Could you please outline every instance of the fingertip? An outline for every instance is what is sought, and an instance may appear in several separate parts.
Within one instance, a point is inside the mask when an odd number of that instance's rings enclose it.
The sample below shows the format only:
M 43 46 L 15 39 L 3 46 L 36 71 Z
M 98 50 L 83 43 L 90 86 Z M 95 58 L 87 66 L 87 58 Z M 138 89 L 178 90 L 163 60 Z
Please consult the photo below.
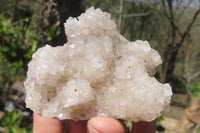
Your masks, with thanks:
M 88 121 L 88 126 L 87 124 L 88 130 L 88 132 L 91 133 L 125 133 L 125 129 L 122 123 L 118 120 L 112 118 L 100 117 L 95 117 L 93 118 Z
M 41 114 L 34 113 L 33 116 L 33 133 L 45 133 L 43 132 L 48 133 L 63 133 L 63 121 L 59 120 L 55 118 L 45 118 L 40 115 Z

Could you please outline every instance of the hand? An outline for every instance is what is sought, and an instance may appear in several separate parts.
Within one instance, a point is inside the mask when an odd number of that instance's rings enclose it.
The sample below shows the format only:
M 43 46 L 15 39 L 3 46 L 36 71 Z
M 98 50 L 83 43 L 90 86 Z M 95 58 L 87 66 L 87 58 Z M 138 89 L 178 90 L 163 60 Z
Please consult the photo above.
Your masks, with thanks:
M 100 117 L 95 117 L 87 121 L 80 121 L 66 120 L 66 129 L 66 133 L 125 133 L 125 129 L 121 122 L 118 120 L 110 118 Z M 33 118 L 33 133 L 63 133 L 64 131 L 63 123 L 64 121 L 59 120 L 55 118 L 51 119 L 45 118 L 38 114 L 34 113 Z M 155 121 L 151 121 L 153 122 L 143 122 L 133 123 L 132 133 L 155 133 Z

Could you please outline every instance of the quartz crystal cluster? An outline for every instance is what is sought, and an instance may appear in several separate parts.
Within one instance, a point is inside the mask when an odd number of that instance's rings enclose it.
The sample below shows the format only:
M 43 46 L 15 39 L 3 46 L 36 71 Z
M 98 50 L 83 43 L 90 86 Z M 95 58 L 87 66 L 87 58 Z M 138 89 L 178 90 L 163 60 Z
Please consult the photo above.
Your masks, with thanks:
M 111 15 L 98 9 L 90 8 L 87 11 L 77 18 L 70 17 L 65 24 L 65 31 L 67 36 L 68 42 L 62 46 L 54 47 L 47 45 L 39 49 L 33 54 L 32 59 L 28 65 L 27 79 L 24 83 L 26 90 L 26 106 L 35 112 L 39 113 L 48 118 L 55 117 L 62 119 L 87 120 L 95 116 L 101 116 L 134 121 L 150 121 L 156 118 L 162 110 L 166 108 L 169 105 L 172 93 L 171 88 L 169 84 L 160 84 L 153 76 L 155 72 L 155 67 L 162 63 L 161 58 L 157 51 L 151 48 L 148 42 L 139 40 L 134 42 L 130 42 L 117 32 L 117 24 L 111 19 Z

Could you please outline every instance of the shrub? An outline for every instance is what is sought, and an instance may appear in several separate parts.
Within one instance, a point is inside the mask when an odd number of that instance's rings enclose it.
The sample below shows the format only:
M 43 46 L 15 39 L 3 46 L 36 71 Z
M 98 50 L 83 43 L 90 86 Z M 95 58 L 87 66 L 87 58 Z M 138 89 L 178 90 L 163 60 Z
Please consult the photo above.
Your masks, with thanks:
M 32 124 L 28 125 L 30 126 L 24 127 L 20 127 L 20 125 L 23 119 L 23 116 L 19 114 L 20 113 L 16 110 L 12 110 L 11 112 L 6 111 L 3 115 L 1 120 L 0 124 L 2 127 L 6 127 L 8 129 L 8 133 L 32 133 Z

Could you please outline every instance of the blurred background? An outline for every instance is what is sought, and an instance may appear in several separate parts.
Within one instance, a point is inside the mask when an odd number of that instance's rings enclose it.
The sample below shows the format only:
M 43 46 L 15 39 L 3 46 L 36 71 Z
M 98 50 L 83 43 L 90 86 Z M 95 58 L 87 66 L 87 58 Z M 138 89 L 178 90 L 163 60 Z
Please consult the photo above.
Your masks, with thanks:
M 157 71 L 155 75 L 158 80 L 163 83 L 168 82 L 173 86 L 173 95 L 170 107 L 157 118 L 157 132 L 166 133 L 200 133 L 200 0 L 33 0 L 0 0 L 0 132 L 19 133 L 27 133 L 32 132 L 32 112 L 28 109 L 26 109 L 24 101 L 25 97 L 25 90 L 23 83 L 26 77 L 27 65 L 30 60 L 33 53 L 39 48 L 47 44 L 54 46 L 62 45 L 68 41 L 64 33 L 64 28 L 63 24 L 69 16 L 76 17 L 82 13 L 88 8 L 92 6 L 96 8 L 101 8 L 102 10 L 110 13 L 117 24 L 119 29 L 118 31 L 129 40 L 134 41 L 138 39 L 144 40 L 148 40 L 151 45 L 154 49 L 158 50 L 161 55 L 164 63 L 156 68 Z M 125 121 L 127 128 L 131 128 L 131 123 Z

